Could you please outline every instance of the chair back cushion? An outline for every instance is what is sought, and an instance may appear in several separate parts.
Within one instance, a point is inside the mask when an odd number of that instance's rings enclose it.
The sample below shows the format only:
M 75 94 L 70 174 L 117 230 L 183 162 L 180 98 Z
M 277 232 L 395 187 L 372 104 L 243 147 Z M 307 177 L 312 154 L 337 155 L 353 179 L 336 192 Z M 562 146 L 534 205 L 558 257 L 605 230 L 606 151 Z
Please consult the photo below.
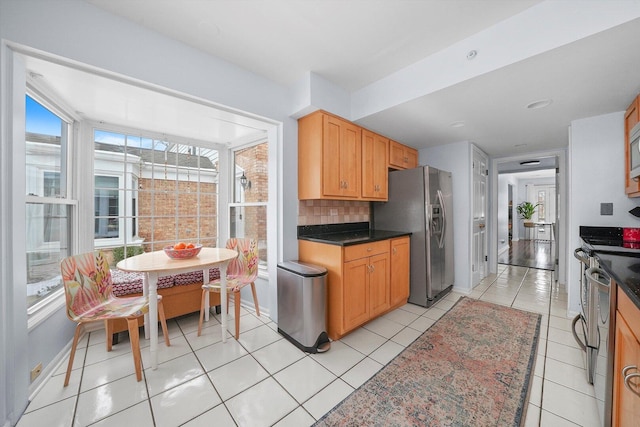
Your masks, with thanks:
M 70 319 L 74 320 L 98 307 L 112 297 L 112 282 L 109 265 L 103 253 L 88 253 L 67 257 L 61 261 L 61 273 L 64 286 L 67 309 L 67 315 Z
M 253 283 L 258 273 L 258 267 L 259 257 L 257 241 L 249 238 L 232 238 L 227 241 L 226 247 L 237 251 L 239 256 L 229 262 L 227 270 L 227 277 L 239 280 L 245 284 Z

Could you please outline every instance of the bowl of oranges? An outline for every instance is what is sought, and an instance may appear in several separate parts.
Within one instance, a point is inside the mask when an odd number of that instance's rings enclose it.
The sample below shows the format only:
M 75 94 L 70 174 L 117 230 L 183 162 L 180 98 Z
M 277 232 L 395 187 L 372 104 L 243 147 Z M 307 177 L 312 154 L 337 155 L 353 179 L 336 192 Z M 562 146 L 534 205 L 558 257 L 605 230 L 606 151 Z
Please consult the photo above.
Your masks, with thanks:
M 191 258 L 199 254 L 202 248 L 202 244 L 197 244 L 180 242 L 174 245 L 170 245 L 163 248 L 168 257 L 175 259 L 186 259 Z

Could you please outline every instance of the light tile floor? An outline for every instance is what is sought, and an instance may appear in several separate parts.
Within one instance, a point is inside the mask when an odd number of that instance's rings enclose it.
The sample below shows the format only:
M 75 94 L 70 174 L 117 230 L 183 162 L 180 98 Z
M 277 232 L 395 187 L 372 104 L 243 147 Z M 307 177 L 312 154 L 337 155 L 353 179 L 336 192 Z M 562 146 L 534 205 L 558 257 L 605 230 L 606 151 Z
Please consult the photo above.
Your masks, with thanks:
M 430 309 L 408 304 L 369 323 L 333 344 L 328 353 L 312 355 L 302 352 L 279 335 L 276 324 L 268 319 L 243 310 L 240 339 L 234 341 L 232 320 L 226 344 L 222 344 L 220 327 L 214 317 L 206 326 L 201 337 L 196 336 L 198 318 L 196 314 L 169 321 L 171 347 L 159 344 L 159 366 L 158 370 L 144 369 L 143 381 L 136 382 L 128 341 L 123 333 L 120 343 L 109 353 L 105 352 L 103 331 L 95 331 L 85 335 L 78 349 L 69 386 L 63 387 L 66 359 L 35 396 L 19 422 L 17 427 L 44 426 L 210 426 L 309 426 L 373 375 L 444 314 L 461 295 L 452 292 Z M 583 367 L 583 356 L 570 331 L 571 321 L 566 318 L 567 294 L 563 287 L 552 283 L 550 271 L 500 265 L 498 274 L 487 277 L 473 290 L 472 297 L 543 314 L 541 332 L 525 426 L 597 426 L 597 404 L 592 387 L 587 384 Z M 143 349 L 143 366 L 149 366 L 149 353 Z M 141 340 L 142 346 L 148 346 L 148 340 Z

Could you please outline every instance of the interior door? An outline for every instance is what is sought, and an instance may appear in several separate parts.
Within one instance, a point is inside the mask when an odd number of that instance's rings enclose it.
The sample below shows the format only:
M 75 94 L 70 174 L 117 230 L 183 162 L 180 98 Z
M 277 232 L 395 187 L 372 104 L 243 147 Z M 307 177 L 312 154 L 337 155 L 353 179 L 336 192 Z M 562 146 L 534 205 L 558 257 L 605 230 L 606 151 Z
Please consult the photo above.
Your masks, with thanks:
M 486 275 L 488 270 L 487 261 L 487 220 L 486 216 L 487 210 L 487 202 L 488 160 L 485 154 L 474 148 L 473 153 L 473 203 L 472 246 L 472 258 L 473 262 L 472 271 L 472 283 L 475 287 Z

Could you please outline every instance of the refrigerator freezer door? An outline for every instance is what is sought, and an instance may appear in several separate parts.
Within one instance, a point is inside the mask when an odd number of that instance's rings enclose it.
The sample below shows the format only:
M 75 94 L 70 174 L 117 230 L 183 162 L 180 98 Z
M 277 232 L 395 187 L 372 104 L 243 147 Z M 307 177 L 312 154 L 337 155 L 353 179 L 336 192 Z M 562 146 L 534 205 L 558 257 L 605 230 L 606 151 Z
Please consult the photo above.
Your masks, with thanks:
M 428 307 L 444 295 L 453 285 L 453 246 L 452 219 L 446 215 L 452 215 L 451 174 L 427 166 L 404 170 L 394 171 L 389 174 L 389 202 L 374 202 L 372 214 L 374 228 L 387 230 L 411 232 L 410 243 L 410 289 L 409 302 Z
M 443 285 L 443 289 L 453 286 L 455 277 L 454 272 L 454 253 L 453 222 L 452 173 L 445 171 L 440 171 L 439 184 L 443 202 L 443 208 L 445 223 L 443 234 L 444 248 Z

